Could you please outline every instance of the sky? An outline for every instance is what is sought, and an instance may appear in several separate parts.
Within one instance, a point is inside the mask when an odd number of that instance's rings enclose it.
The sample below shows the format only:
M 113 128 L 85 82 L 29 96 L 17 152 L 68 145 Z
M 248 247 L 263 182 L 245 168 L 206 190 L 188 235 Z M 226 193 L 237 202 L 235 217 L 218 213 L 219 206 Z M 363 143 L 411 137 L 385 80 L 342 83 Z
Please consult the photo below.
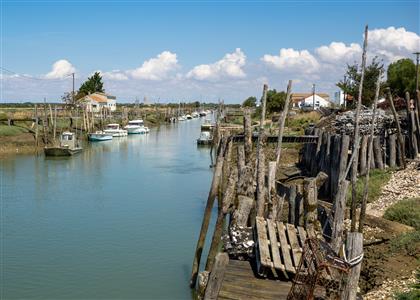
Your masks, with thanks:
M 369 25 L 368 44 L 368 58 L 378 56 L 386 65 L 403 57 L 413 58 L 412 52 L 420 50 L 420 23 L 419 0 L 379 1 L 375 0 L 331 1 L 284 1 L 278 0 L 244 1 L 198 0 L 126 1 L 67 0 L 59 1 L 1 0 L 1 102 L 43 101 L 59 101 L 61 96 L 73 88 L 70 74 L 74 72 L 76 89 L 96 71 L 101 71 L 106 92 L 116 96 L 119 102 L 132 102 L 146 98 L 147 102 L 212 101 L 223 100 L 227 103 L 239 103 L 251 95 L 260 98 L 264 82 L 278 90 L 285 90 L 289 79 L 293 80 L 293 92 L 310 92 L 314 83 L 317 91 L 332 94 L 338 90 L 335 84 L 344 76 L 346 64 L 361 63 L 364 25 Z

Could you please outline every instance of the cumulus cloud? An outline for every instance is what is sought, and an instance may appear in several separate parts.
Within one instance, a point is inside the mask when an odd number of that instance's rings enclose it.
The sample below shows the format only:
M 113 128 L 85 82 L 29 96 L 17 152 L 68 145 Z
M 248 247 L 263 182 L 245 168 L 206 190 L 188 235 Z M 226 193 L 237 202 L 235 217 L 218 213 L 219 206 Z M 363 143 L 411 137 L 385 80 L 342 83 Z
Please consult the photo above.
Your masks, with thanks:
M 339 42 L 333 42 L 327 46 L 322 46 L 315 49 L 315 52 L 322 61 L 329 62 L 351 62 L 359 58 L 361 53 L 362 53 L 362 49 L 360 45 L 356 43 L 352 43 L 347 47 L 345 43 Z
M 179 67 L 177 58 L 176 54 L 169 51 L 164 51 L 158 55 L 154 58 L 152 58 L 144 62 L 141 67 L 128 72 L 131 76 L 137 79 L 156 80 L 160 80 L 164 79 L 168 77 L 169 73 L 175 70 Z
M 50 79 L 60 79 L 65 77 L 76 71 L 76 70 L 70 62 L 65 59 L 63 59 L 56 61 L 53 65 L 51 71 L 45 75 L 45 78 Z
M 396 60 L 402 57 L 411 56 L 411 52 L 419 51 L 420 47 L 420 36 L 414 32 L 408 31 L 404 28 L 387 27 L 389 28 L 373 29 L 368 32 L 368 51 L 372 51 L 376 55 L 384 56 L 388 60 L 391 62 Z
M 123 72 L 119 70 L 112 70 L 114 71 L 105 72 L 99 71 L 104 79 L 119 81 L 127 80 L 129 79 L 127 75 Z
M 204 64 L 196 66 L 186 74 L 186 77 L 198 80 L 208 80 L 212 81 L 217 80 L 224 78 L 242 78 L 246 77 L 246 75 L 242 68 L 246 65 L 246 57 L 244 53 L 240 48 L 236 48 L 235 52 L 226 54 L 222 59 L 212 64 Z
M 320 65 L 316 58 L 307 50 L 298 51 L 291 48 L 281 48 L 279 55 L 271 55 L 267 54 L 262 57 L 261 60 L 268 65 L 280 70 L 283 70 L 291 72 L 300 72 L 306 74 L 313 73 L 319 69 Z

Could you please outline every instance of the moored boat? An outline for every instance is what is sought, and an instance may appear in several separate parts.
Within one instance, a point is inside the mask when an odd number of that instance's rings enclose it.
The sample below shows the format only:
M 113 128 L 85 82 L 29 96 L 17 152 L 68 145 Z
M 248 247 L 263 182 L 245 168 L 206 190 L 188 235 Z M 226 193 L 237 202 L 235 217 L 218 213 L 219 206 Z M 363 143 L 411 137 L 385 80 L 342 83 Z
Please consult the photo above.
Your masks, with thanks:
M 213 138 L 211 132 L 209 131 L 205 131 L 201 132 L 200 136 L 197 140 L 197 145 L 209 145 L 213 142 Z
M 185 116 L 187 120 L 193 119 L 191 118 L 193 117 L 189 114 L 188 114 Z
M 144 134 L 149 132 L 149 128 L 144 126 L 144 121 L 141 119 L 137 119 L 139 120 L 133 120 L 128 122 L 128 125 L 124 127 L 128 134 Z
M 113 123 L 107 125 L 105 130 L 103 131 L 107 134 L 111 134 L 114 137 L 120 137 L 127 136 L 127 130 L 121 129 L 119 124 Z
M 103 141 L 112 140 L 113 138 L 112 134 L 106 133 L 102 131 L 97 131 L 94 133 L 89 133 L 88 136 L 88 140 L 94 142 L 99 141 Z
M 59 146 L 47 146 L 44 148 L 44 152 L 46 156 L 58 157 L 63 156 L 71 156 L 81 152 L 82 148 L 79 144 L 78 140 L 76 138 L 75 134 L 71 132 L 63 132 L 60 137 L 60 142 Z

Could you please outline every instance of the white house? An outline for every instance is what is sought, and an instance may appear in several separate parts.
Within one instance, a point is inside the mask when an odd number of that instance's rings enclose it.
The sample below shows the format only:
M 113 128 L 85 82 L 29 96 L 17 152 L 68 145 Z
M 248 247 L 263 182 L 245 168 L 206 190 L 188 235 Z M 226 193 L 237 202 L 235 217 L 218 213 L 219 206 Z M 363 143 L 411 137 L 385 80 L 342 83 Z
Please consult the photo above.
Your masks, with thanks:
M 116 97 L 103 93 L 95 92 L 97 93 L 90 94 L 86 96 L 81 99 L 85 104 L 86 102 L 86 107 L 87 111 L 92 112 L 99 112 L 104 109 L 106 109 L 111 112 L 115 111 L 116 109 Z
M 293 107 L 296 108 L 311 108 L 315 105 L 315 109 L 321 107 L 330 107 L 332 104 L 330 100 L 329 99 L 329 95 L 324 93 L 316 93 L 315 95 L 311 93 L 293 93 L 292 95 L 292 99 Z

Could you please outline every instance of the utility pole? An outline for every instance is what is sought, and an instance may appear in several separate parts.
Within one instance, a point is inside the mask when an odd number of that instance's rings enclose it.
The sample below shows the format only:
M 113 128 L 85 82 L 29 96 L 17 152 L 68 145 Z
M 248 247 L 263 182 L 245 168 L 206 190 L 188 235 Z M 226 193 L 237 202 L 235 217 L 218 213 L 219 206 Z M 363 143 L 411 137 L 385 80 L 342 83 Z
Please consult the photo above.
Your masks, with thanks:
M 315 85 L 314 83 L 312 88 L 313 96 L 313 110 L 315 110 Z
M 72 102 L 74 106 L 75 102 L 74 95 L 75 91 L 74 93 L 75 85 L 75 73 L 72 73 Z
M 420 116 L 420 105 L 419 90 L 419 83 L 418 79 L 419 69 L 419 60 L 420 52 L 415 52 L 412 54 L 416 55 L 416 74 L 415 78 L 416 82 L 416 87 L 415 96 L 417 101 L 416 102 L 418 115 Z
M 344 75 L 344 79 L 345 89 L 343 91 L 343 100 L 344 104 L 343 102 L 345 109 L 347 105 L 346 104 L 347 100 L 346 102 L 346 94 L 345 90 L 347 87 L 347 79 L 346 75 Z

